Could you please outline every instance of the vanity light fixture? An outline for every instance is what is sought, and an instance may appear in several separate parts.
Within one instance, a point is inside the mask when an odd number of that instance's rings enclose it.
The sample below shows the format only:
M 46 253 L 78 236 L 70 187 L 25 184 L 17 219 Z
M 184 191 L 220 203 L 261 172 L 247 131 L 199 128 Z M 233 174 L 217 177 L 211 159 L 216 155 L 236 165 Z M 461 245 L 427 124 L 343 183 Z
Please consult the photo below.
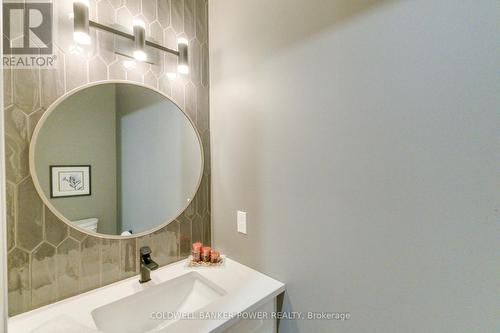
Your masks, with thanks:
M 77 44 L 88 45 L 92 42 L 89 33 L 89 5 L 88 0 L 76 0 L 73 4 L 73 9 L 74 29 L 73 36 L 74 40 Z
M 134 46 L 133 57 L 138 61 L 143 62 L 147 60 L 147 55 L 145 51 L 145 44 L 146 40 L 145 37 L 145 25 L 144 21 L 140 20 L 134 20 L 133 24 L 134 40 Z
M 133 41 L 134 45 L 132 55 L 135 60 L 143 62 L 151 61 L 147 54 L 146 46 L 178 56 L 178 72 L 182 74 L 189 74 L 188 57 L 188 40 L 184 38 L 178 39 L 178 50 L 174 50 L 153 42 L 147 40 L 145 34 L 145 23 L 139 20 L 135 20 L 133 26 L 133 34 L 128 33 L 96 22 L 89 19 L 89 4 L 88 0 L 74 0 L 73 6 L 74 28 L 74 39 L 76 43 L 88 46 L 91 42 L 89 31 L 90 27 L 110 33 L 124 38 Z M 175 79 L 171 74 L 168 78 Z

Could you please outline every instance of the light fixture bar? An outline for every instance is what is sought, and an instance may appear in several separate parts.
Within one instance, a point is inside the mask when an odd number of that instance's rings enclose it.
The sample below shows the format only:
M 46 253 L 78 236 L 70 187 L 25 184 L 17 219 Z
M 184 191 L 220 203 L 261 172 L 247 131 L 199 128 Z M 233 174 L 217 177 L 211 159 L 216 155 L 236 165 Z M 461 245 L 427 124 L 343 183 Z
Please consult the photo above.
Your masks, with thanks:
M 133 34 L 129 34 L 127 33 L 113 28 L 99 23 L 91 20 L 89 20 L 89 26 L 99 30 L 105 31 L 128 39 L 134 41 L 135 38 Z M 156 43 L 146 40 L 145 41 L 145 45 L 152 47 L 159 50 L 179 56 L 179 52 L 175 50 L 168 48 L 165 47 Z

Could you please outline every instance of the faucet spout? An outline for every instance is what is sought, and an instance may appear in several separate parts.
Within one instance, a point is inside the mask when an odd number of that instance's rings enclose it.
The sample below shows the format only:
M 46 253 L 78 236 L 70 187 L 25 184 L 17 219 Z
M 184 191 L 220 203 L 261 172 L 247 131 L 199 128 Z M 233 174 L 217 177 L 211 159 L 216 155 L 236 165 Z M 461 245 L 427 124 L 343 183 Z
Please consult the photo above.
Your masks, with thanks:
M 150 248 L 146 246 L 140 248 L 140 278 L 139 282 L 141 283 L 145 283 L 151 280 L 151 279 L 150 275 L 151 271 L 158 269 L 159 265 L 154 261 L 152 260 L 150 256 L 152 252 Z

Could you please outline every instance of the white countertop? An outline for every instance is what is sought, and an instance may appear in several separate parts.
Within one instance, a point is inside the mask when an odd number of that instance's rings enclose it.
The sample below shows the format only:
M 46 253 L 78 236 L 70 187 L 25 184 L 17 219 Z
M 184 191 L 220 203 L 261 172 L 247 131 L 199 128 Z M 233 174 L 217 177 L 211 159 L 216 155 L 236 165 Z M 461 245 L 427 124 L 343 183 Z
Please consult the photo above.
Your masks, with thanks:
M 84 332 L 99 332 L 91 315 L 92 310 L 138 292 L 155 285 L 175 278 L 191 271 L 195 271 L 225 290 L 226 294 L 207 306 L 198 311 L 206 312 L 229 313 L 233 314 L 253 310 L 280 294 L 286 289 L 284 284 L 237 262 L 226 257 L 224 266 L 213 268 L 188 268 L 185 260 L 177 262 L 161 268 L 151 273 L 152 281 L 144 284 L 139 284 L 137 276 L 54 303 L 10 318 L 8 323 L 9 333 L 30 333 L 41 326 L 45 326 L 52 321 L 56 321 L 62 317 L 66 319 L 66 325 L 74 322 L 75 329 L 71 333 Z M 167 332 L 188 332 L 192 333 L 219 332 L 231 325 L 236 319 L 221 319 L 219 320 L 181 320 L 168 326 Z M 133 320 L 133 318 L 124 318 L 124 320 Z

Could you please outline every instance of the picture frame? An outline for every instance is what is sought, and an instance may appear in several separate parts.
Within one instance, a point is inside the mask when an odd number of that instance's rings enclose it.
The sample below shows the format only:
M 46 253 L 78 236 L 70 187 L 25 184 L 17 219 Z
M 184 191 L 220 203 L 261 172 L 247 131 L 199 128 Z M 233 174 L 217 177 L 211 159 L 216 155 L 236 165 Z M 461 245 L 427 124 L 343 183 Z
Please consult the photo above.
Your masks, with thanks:
M 72 197 L 91 196 L 91 165 L 50 165 L 50 198 L 65 198 Z

